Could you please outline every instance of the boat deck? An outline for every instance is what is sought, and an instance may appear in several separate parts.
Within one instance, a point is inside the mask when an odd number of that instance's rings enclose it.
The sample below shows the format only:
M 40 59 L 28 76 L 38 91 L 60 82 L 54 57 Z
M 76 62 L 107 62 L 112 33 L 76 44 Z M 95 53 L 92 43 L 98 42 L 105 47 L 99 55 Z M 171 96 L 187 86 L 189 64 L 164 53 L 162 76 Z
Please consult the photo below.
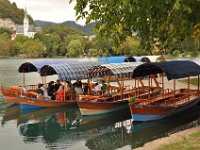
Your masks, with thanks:
M 196 90 L 189 90 L 189 91 L 184 89 L 180 89 L 182 90 L 173 91 L 166 93 L 160 95 L 156 97 L 152 97 L 152 98 L 143 100 L 142 104 L 146 105 L 163 106 L 174 106 L 183 104 L 192 100 L 198 97 L 198 91 Z

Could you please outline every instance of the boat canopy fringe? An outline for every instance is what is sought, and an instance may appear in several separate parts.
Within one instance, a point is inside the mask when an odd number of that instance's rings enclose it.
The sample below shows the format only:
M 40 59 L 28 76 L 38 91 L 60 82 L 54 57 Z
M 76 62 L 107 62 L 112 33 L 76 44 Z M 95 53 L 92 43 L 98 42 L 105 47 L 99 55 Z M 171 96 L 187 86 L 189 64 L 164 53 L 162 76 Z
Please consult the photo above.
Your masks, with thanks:
M 104 64 L 97 66 L 92 67 L 89 71 L 88 74 L 90 78 L 97 77 L 108 76 L 125 77 L 129 77 L 127 76 L 131 77 L 133 69 L 134 69 L 138 66 L 142 64 L 142 62 L 127 62 L 123 63 L 118 63 L 108 64 Z
M 124 56 L 113 56 L 109 57 L 104 57 L 100 58 L 97 60 L 98 62 L 107 63 L 120 63 L 125 62 L 126 57 Z
M 18 72 L 21 73 L 37 72 L 39 72 L 41 68 L 45 65 L 52 64 L 56 64 L 68 62 L 76 62 L 79 60 L 71 59 L 42 59 L 44 60 L 34 61 L 26 62 L 20 65 L 19 69 L 18 67 Z
M 119 56 L 103 57 L 98 59 L 97 61 L 99 62 L 114 63 L 132 62 L 157 62 L 166 61 L 166 58 L 162 55 L 156 55 L 152 56 Z
M 165 73 L 168 79 L 169 80 L 173 79 L 177 79 L 192 76 L 196 76 L 200 74 L 200 66 L 194 62 L 190 61 L 168 61 L 166 62 L 151 62 L 143 64 L 140 65 L 133 70 L 133 74 L 132 76 L 133 78 L 138 77 L 146 76 L 148 75 L 160 73 Z
M 41 68 L 40 73 L 41 76 L 58 75 L 58 78 L 62 81 L 67 80 L 65 81 L 77 80 L 88 79 L 88 70 L 92 68 L 94 66 L 100 65 L 101 63 L 94 61 L 79 61 L 77 62 L 69 62 L 61 64 L 54 64 L 46 65 Z
M 125 58 L 124 62 L 136 62 L 136 59 L 134 57 L 130 56 L 127 56 L 129 57 Z

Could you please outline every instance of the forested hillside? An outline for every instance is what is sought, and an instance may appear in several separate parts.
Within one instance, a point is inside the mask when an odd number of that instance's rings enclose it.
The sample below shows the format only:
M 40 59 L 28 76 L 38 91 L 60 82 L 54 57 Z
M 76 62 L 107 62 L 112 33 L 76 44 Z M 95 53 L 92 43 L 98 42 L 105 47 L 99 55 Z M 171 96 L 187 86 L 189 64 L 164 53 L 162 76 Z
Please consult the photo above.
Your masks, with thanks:
M 11 4 L 8 0 L 0 0 L 0 18 L 3 19 L 9 18 L 14 22 L 17 24 L 23 24 L 24 12 L 24 10 L 22 9 L 17 8 L 17 5 L 14 3 Z M 29 16 L 29 20 L 30 24 L 34 24 L 33 19 L 32 20 L 31 16 Z
M 59 25 L 63 25 L 65 26 L 74 28 L 79 30 L 87 34 L 87 35 L 91 35 L 95 34 L 93 32 L 93 27 L 94 27 L 96 23 L 91 23 L 87 25 L 83 26 L 79 24 L 78 24 L 74 21 L 66 21 L 62 23 L 46 22 L 48 21 L 35 20 L 36 25 L 39 26 L 50 26 Z

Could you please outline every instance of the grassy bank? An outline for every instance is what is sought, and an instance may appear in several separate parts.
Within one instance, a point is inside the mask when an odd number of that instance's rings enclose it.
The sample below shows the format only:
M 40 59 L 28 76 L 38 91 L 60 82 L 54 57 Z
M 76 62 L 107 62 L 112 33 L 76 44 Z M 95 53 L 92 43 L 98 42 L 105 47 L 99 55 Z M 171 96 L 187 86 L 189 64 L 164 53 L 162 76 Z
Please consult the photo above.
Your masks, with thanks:
M 161 147 L 156 150 L 199 150 L 200 148 L 200 131 L 196 131 L 198 132 L 195 132 L 186 137 L 183 137 L 182 140 L 177 141 L 170 144 L 162 145 L 161 146 Z
M 194 78 L 190 79 L 190 84 L 194 85 L 198 85 L 198 78 Z M 181 82 L 188 83 L 188 80 L 186 79 L 184 80 L 180 80 Z

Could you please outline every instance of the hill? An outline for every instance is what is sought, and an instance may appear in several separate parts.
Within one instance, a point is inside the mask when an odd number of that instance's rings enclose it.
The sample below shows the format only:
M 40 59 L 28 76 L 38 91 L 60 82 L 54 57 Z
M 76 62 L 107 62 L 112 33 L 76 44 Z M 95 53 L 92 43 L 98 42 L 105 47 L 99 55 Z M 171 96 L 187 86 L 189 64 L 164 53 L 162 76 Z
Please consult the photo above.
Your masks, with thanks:
M 47 22 L 48 21 L 35 20 L 36 25 L 39 26 L 50 26 L 59 25 L 63 25 L 65 26 L 74 28 L 80 30 L 89 35 L 92 35 L 93 33 L 93 28 L 95 25 L 95 23 L 91 23 L 87 25 L 83 26 L 79 24 L 78 24 L 74 21 L 68 21 L 61 23 Z
M 41 27 L 46 26 L 50 26 L 59 25 L 57 23 L 45 21 L 38 20 L 34 20 L 34 21 L 36 25 Z
M 12 20 L 14 23 L 19 24 L 23 24 L 24 14 L 24 10 L 22 9 L 17 8 L 17 7 L 16 3 L 12 3 L 12 4 L 7 0 L 0 0 L 0 18 L 3 19 L 8 19 L 8 18 Z M 30 24 L 34 24 L 34 22 L 32 18 L 30 17 L 32 16 L 28 16 L 29 18 L 29 20 Z

